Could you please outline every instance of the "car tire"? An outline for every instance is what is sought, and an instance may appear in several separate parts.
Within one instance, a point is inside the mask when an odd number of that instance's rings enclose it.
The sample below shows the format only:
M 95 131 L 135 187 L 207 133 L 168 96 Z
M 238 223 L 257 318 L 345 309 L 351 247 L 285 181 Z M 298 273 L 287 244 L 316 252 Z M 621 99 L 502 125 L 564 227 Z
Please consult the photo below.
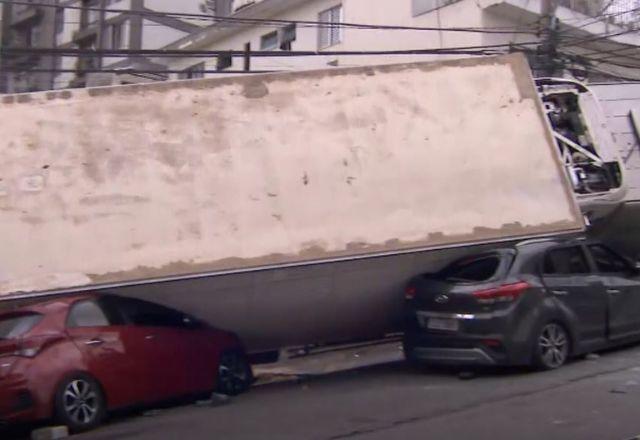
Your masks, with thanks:
M 64 379 L 56 391 L 54 403 L 54 409 L 56 421 L 68 427 L 71 432 L 82 432 L 93 429 L 102 423 L 106 415 L 106 400 L 101 387 L 97 381 L 87 374 L 82 373 L 78 373 Z
M 549 322 L 543 326 L 536 336 L 534 343 L 533 362 L 534 366 L 541 370 L 551 370 L 559 368 L 565 364 L 569 358 L 571 345 L 570 335 L 564 326 L 557 322 Z
M 403 349 L 403 355 L 406 363 L 412 368 L 416 369 L 421 370 L 425 367 L 424 363 L 417 359 L 413 353 L 414 348 L 412 344 L 405 339 L 403 339 L 402 347 Z
M 221 355 L 218 367 L 215 392 L 227 395 L 237 395 L 247 391 L 253 382 L 253 375 L 251 366 L 246 355 L 239 351 L 225 351 Z

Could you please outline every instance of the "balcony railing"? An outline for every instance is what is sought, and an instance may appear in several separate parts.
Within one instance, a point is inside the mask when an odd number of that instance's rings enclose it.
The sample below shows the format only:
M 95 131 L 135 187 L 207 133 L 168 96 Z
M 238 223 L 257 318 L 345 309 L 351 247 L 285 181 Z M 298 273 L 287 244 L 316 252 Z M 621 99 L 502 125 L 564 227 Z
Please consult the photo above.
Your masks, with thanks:
M 600 19 L 605 22 L 627 27 L 638 27 L 640 23 L 640 0 L 561 0 L 557 3 L 562 6 L 591 17 Z

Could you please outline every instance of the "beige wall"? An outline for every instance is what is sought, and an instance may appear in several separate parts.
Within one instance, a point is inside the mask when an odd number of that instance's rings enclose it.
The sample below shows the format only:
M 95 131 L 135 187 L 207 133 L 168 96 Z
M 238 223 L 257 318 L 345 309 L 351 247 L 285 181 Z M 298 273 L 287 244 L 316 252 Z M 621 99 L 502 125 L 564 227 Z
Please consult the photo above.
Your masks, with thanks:
M 152 85 L 43 93 L 4 98 L 0 113 L 3 121 L 0 154 L 3 158 L 0 187 L 0 293 L 84 284 L 330 258 L 581 229 L 583 225 L 559 164 L 524 60 L 517 55 L 504 58 L 399 66 L 166 83 Z

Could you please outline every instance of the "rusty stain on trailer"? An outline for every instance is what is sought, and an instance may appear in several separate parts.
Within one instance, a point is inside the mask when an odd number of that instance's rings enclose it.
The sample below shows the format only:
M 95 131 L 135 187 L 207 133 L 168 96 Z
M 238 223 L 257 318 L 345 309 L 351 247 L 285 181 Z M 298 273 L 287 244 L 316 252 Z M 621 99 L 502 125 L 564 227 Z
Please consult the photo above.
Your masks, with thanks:
M 228 258 L 212 262 L 200 263 L 181 261 L 169 263 L 161 267 L 140 266 L 128 271 L 116 272 L 101 274 L 87 274 L 93 283 L 105 283 L 116 282 L 120 280 L 141 280 L 149 278 L 160 278 L 168 276 L 175 276 L 231 270 L 239 267 L 256 270 L 264 267 L 290 263 L 320 262 L 324 260 L 354 256 L 355 257 L 365 258 L 369 255 L 388 251 L 390 246 L 399 251 L 406 251 L 414 249 L 437 248 L 444 245 L 468 243 L 477 243 L 501 237 L 510 237 L 514 240 L 531 235 L 542 234 L 551 231 L 573 231 L 574 225 L 570 222 L 560 222 L 553 224 L 530 226 L 524 226 L 517 223 L 507 224 L 498 230 L 484 227 L 475 227 L 473 233 L 449 236 L 439 232 L 431 233 L 423 240 L 412 242 L 405 242 L 395 239 L 382 244 L 372 244 L 360 242 L 350 243 L 342 251 L 330 251 L 321 243 L 307 243 L 305 248 L 297 255 L 273 254 L 250 259 Z

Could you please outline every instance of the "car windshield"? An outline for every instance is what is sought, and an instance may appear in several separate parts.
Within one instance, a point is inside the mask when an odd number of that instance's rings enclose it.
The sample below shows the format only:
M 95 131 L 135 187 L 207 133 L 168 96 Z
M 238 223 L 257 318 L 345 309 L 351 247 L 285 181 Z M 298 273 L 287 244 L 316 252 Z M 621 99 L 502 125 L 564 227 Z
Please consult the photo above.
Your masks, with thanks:
M 19 337 L 30 331 L 42 318 L 42 315 L 35 313 L 29 313 L 27 314 L 18 314 L 20 315 L 13 314 L 2 316 L 0 316 L 0 339 L 10 339 Z
M 496 254 L 476 256 L 456 261 L 446 268 L 440 273 L 440 278 L 447 281 L 470 282 L 479 282 L 486 281 L 494 277 L 500 264 L 500 257 Z

